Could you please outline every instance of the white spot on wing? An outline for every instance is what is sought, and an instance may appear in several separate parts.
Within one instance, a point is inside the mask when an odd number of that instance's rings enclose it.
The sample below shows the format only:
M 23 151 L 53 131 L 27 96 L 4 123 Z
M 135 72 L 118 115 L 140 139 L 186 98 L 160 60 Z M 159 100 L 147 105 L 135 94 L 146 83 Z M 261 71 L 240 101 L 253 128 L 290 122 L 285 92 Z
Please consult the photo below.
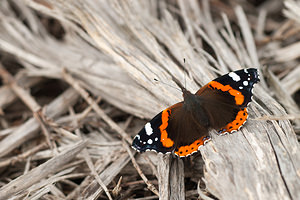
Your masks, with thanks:
M 156 136 L 155 141 L 158 141 L 158 138 Z
M 243 85 L 246 86 L 248 85 L 248 81 L 243 81 Z
M 247 69 L 244 69 L 244 72 L 247 73 L 248 73 Z
M 241 86 L 239 86 L 239 89 L 243 89 L 243 87 Z
M 138 138 L 136 139 L 140 140 L 140 135 L 136 135 L 135 138 Z
M 146 134 L 150 136 L 151 134 L 152 136 L 153 130 L 151 126 L 150 122 L 148 122 L 145 126 L 145 128 Z
M 237 82 L 241 80 L 240 76 L 239 76 L 234 72 L 230 72 L 228 75 L 235 81 Z
M 150 144 L 154 143 L 153 142 L 152 139 L 148 139 L 147 143 Z

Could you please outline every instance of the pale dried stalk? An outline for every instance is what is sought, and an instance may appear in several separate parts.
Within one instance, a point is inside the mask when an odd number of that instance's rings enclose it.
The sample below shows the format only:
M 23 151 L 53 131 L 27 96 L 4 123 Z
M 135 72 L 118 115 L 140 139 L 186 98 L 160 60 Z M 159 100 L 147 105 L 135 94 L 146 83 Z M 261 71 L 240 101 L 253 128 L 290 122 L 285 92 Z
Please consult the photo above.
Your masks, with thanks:
M 64 69 L 63 71 L 63 78 L 80 94 L 87 102 L 100 117 L 114 130 L 123 138 L 130 144 L 132 143 L 132 140 L 127 133 L 116 124 L 112 119 L 108 117 L 102 109 L 100 109 L 98 105 L 89 95 L 79 84 L 78 81 L 74 80 Z
M 0 157 L 2 157 L 6 155 L 14 149 L 25 142 L 26 141 L 36 136 L 39 129 L 39 123 L 33 118 L 32 118 L 28 120 L 17 129 L 14 131 L 9 135 L 2 140 L 0 142 Z M 78 94 L 73 89 L 69 89 L 55 99 L 46 107 L 44 115 L 45 115 L 50 118 L 54 118 L 65 112 L 68 105 L 72 105 L 76 102 L 78 98 Z
M 286 76 L 280 81 L 284 88 L 286 92 L 290 95 L 292 95 L 296 93 L 300 88 L 300 65 L 296 66 L 295 66 L 294 70 L 293 70 Z
M 242 32 L 243 42 L 239 37 L 239 33 L 235 34 L 227 23 L 226 28 L 229 33 L 219 28 L 210 13 L 209 1 L 204 0 L 202 8 L 193 8 L 189 15 L 184 15 L 186 22 L 193 24 L 193 16 L 200 17 L 199 21 L 205 22 L 200 28 L 197 21 L 192 27 L 194 32 L 208 43 L 214 51 L 216 59 L 210 58 L 204 50 L 195 52 L 176 21 L 172 16 L 167 6 L 162 6 L 162 15 L 160 19 L 152 15 L 146 3 L 142 4 L 138 1 L 113 1 L 105 2 L 90 0 L 78 2 L 48 0 L 48 6 L 43 6 L 37 1 L 26 1 L 26 3 L 36 9 L 56 17 L 67 27 L 81 35 L 86 41 L 74 36 L 67 35 L 67 39 L 72 42 L 60 44 L 50 39 L 45 40 L 37 35 L 30 33 L 26 41 L 30 44 L 34 37 L 35 49 L 23 43 L 24 38 L 17 36 L 18 29 L 13 27 L 23 27 L 21 22 L 15 26 L 10 25 L 11 20 L 1 20 L 4 28 L 1 35 L 0 48 L 4 51 L 16 56 L 25 62 L 33 63 L 42 69 L 27 69 L 30 75 L 61 78 L 61 66 L 66 67 L 70 73 L 76 75 L 83 85 L 96 95 L 100 95 L 109 102 L 122 109 L 137 116 L 151 117 L 164 108 L 171 104 L 181 100 L 181 94 L 163 86 L 153 84 L 153 78 L 157 78 L 172 85 L 177 86 L 170 80 L 173 76 L 178 80 L 183 80 L 183 70 L 169 57 L 174 57 L 181 63 L 184 56 L 193 64 L 186 67 L 191 72 L 187 78 L 187 87 L 195 92 L 199 87 L 196 83 L 204 84 L 216 76 L 215 72 L 224 72 L 245 67 L 259 67 L 259 58 L 264 58 L 264 48 L 257 49 L 248 22 L 241 8 L 237 8 L 236 12 Z M 207 185 L 207 190 L 220 199 L 299 199 L 299 152 L 299 145 L 291 125 L 287 120 L 269 123 L 249 120 L 242 130 L 234 134 L 220 137 L 212 133 L 213 140 L 201 149 L 206 166 L 205 177 Z M 272 91 L 263 84 L 264 90 L 259 84 L 254 93 L 257 101 L 249 107 L 250 116 L 259 117 L 271 113 L 277 116 L 285 116 L 287 112 L 269 95 Z M 98 187 L 96 193 L 92 186 L 85 191 L 93 191 L 89 198 L 95 198 L 103 189 Z M 298 5 L 291 5 L 288 9 L 293 11 L 293 18 L 297 19 L 297 13 Z M 101 179 L 105 184 L 111 180 L 119 170 L 112 175 Z M 78 30 L 72 21 L 80 25 L 88 34 Z M 66 54 L 62 56 L 56 52 L 58 47 Z M 169 184 L 159 186 L 165 189 L 168 194 Z M 46 46 L 44 41 L 51 41 L 53 45 Z M 90 66 L 85 59 L 97 64 Z M 208 63 L 213 61 L 216 70 Z M 299 64 L 298 60 L 293 60 L 294 64 Z M 290 63 L 282 63 L 286 68 Z M 93 47 L 85 44 L 87 40 Z M 42 58 L 40 63 L 36 58 Z M 106 56 L 99 52 L 105 52 Z M 73 59 L 79 57 L 84 59 Z M 72 51 L 73 47 L 77 52 Z M 269 174 L 272 174 L 271 181 Z M 68 59 L 63 59 L 65 55 Z
M 130 159 L 127 153 L 126 154 L 122 153 L 118 158 L 102 171 L 100 175 L 99 175 L 101 180 L 103 180 L 104 184 L 107 185 L 114 179 L 116 175 L 120 173 L 120 172 L 130 160 Z M 95 180 L 94 180 L 87 186 L 86 186 L 82 193 L 77 194 L 77 197 L 90 200 L 96 199 L 100 195 L 103 190 L 102 188 L 98 186 L 98 182 Z M 76 196 L 76 193 L 72 194 Z M 70 196 L 69 199 L 71 199 Z
M 158 170 L 159 192 L 159 197 L 164 200 L 170 199 L 170 182 L 169 184 L 170 176 L 170 167 L 171 159 L 170 155 L 166 154 L 168 155 L 158 155 L 159 159 L 158 166 Z
M 35 113 L 41 110 L 41 108 L 40 106 L 29 93 L 19 86 L 16 82 L 11 74 L 4 68 L 2 64 L 0 64 L 0 76 L 3 78 L 4 82 L 5 83 L 11 87 L 11 88 L 16 94 L 28 107 L 33 113 Z
M 158 177 L 159 185 L 160 199 L 166 200 L 171 199 L 185 199 L 184 174 L 184 170 L 183 161 L 179 158 L 174 158 L 169 154 L 165 155 L 158 155 L 159 158 L 158 163 Z
M 127 151 L 131 159 L 133 166 L 134 166 L 141 177 L 146 184 L 148 189 L 152 191 L 155 194 L 161 198 L 159 195 L 159 193 L 153 184 L 151 183 L 150 182 L 144 174 L 139 166 L 136 161 L 133 155 L 135 154 L 132 153 L 132 149 L 129 148 L 128 145 L 123 142 L 123 145 L 124 147 Z
M 22 153 L 22 154 L 0 161 L 0 167 L 4 167 L 8 165 L 12 165 L 16 163 L 17 162 L 21 162 L 30 156 L 34 154 L 42 149 L 43 149 L 47 146 L 46 143 L 42 143 L 37 146 L 33 148 L 28 150 L 28 151 Z
M 4 97 L 6 98 L 0 98 L 0 109 L 4 109 L 7 105 L 9 105 L 17 99 L 16 95 L 11 89 L 8 85 L 4 85 L 0 87 L 0 96 Z M 22 71 L 15 75 L 15 79 L 18 84 L 18 85 L 22 85 L 25 89 L 29 88 L 35 85 L 41 81 L 41 78 L 30 78 L 26 76 L 24 76 L 24 72 Z
M 42 129 L 42 131 L 50 148 L 52 149 L 53 147 L 53 145 L 51 141 L 51 137 L 44 124 L 40 116 L 41 107 L 40 106 L 30 94 L 18 85 L 14 79 L 4 67 L 0 64 L 0 77 L 1 75 L 5 83 L 8 84 L 15 93 L 29 108 L 33 113 L 34 118 L 38 121 Z
M 291 120 L 300 119 L 300 115 L 287 115 L 277 116 L 267 115 L 269 116 L 264 116 L 253 119 L 256 120 L 266 120 L 264 121 L 271 120 Z
M 286 16 L 298 22 L 299 24 L 300 22 L 300 6 L 299 1 L 291 0 L 285 0 L 284 3 L 286 8 L 287 9 L 283 10 L 283 12 Z
M 120 136 L 130 144 L 132 143 L 132 140 L 125 131 L 116 124 L 112 119 L 108 117 L 105 113 L 97 104 L 80 85 L 75 79 L 64 70 L 63 72 L 63 76 L 66 81 L 77 90 L 80 95 L 85 99 L 98 115 L 113 129 L 117 132 Z M 158 195 L 158 193 L 156 189 L 149 181 L 143 173 L 137 164 L 132 154 L 130 149 L 128 148 L 128 144 L 123 142 L 123 145 L 126 149 L 131 159 L 133 164 L 142 178 L 145 182 L 150 190 L 154 193 Z
M 4 186 L 0 189 L 0 199 L 6 199 L 14 194 L 15 194 L 29 187 L 33 184 L 48 176 L 50 174 L 54 173 L 61 167 L 70 161 L 86 146 L 87 142 L 88 141 L 84 141 L 76 144 L 71 148 L 67 151 L 63 152 L 44 163 L 33 169 L 29 172 L 26 174 L 21 176 L 10 182 Z
M 91 171 L 93 176 L 94 176 L 97 181 L 101 187 L 102 187 L 108 198 L 108 199 L 112 200 L 112 198 L 106 186 L 100 178 L 96 171 L 96 170 L 91 159 L 87 150 L 85 148 L 83 151 L 83 155 L 87 164 Z
M 95 177 L 99 184 L 103 189 L 109 199 L 112 200 L 112 198 L 106 186 L 100 178 L 96 171 L 95 167 L 89 154 L 86 148 L 84 148 L 83 151 L 83 156 L 87 164 L 91 171 L 93 176 Z M 84 116 L 85 115 L 87 115 L 92 109 L 92 107 L 90 106 L 83 111 Z M 81 134 L 78 128 L 77 130 L 76 128 L 75 132 L 77 135 L 78 136 L 82 138 Z M 70 108 L 70 112 L 73 117 L 74 115 L 74 110 Z M 78 121 L 74 120 L 74 124 L 75 123 L 77 127 L 78 125 Z M 99 96 L 96 102 L 97 103 L 99 102 L 101 98 Z
M 285 105 L 287 112 L 292 115 L 299 115 L 300 113 L 300 111 L 296 103 L 291 96 L 288 95 L 288 94 L 281 85 L 280 82 L 274 74 L 270 71 L 267 72 L 269 73 L 268 76 L 270 81 L 270 85 L 274 88 L 274 91 L 276 91 L 276 95 L 280 102 L 284 105 Z M 300 125 L 300 120 L 297 120 L 297 119 L 293 121 L 298 125 Z

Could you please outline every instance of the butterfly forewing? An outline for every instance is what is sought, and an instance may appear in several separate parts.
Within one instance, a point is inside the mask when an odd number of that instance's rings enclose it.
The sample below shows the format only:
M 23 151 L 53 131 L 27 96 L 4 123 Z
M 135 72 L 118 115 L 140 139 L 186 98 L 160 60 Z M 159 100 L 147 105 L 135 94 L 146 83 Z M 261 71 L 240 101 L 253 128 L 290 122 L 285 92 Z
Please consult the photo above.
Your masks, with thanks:
M 229 96 L 234 96 L 236 101 L 236 105 L 237 105 L 243 108 L 247 106 L 247 104 L 251 101 L 251 97 L 253 96 L 252 90 L 254 85 L 255 84 L 260 81 L 259 76 L 257 69 L 253 68 L 248 68 L 250 69 L 245 69 L 234 71 L 219 77 L 210 82 L 205 86 L 198 90 L 196 94 L 201 96 L 201 93 L 209 87 L 217 89 L 223 93 L 229 93 Z
M 252 91 L 254 84 L 259 81 L 259 77 L 257 69 L 252 68 L 248 69 L 240 70 L 233 72 L 227 74 L 217 78 L 210 82 L 195 93 L 200 97 L 204 99 L 204 107 L 207 113 L 210 120 L 211 127 L 215 129 L 219 130 L 220 133 L 232 132 L 238 130 L 245 122 L 248 116 L 246 107 L 251 100 L 252 96 Z
M 132 147 L 138 151 L 140 152 L 144 152 L 147 150 L 152 150 L 158 152 L 164 153 L 171 152 L 174 147 L 173 146 L 173 142 L 165 138 L 165 132 L 164 130 L 168 127 L 169 113 L 169 109 L 166 109 L 158 114 L 149 122 L 145 125 L 139 133 L 135 137 L 133 141 Z

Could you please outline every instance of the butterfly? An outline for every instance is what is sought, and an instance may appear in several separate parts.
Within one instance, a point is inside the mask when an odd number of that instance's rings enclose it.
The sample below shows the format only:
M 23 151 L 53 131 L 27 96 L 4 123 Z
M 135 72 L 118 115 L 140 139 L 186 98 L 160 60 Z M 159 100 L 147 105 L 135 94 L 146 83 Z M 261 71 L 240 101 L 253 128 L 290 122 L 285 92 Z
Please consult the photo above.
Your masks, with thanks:
M 254 68 L 249 68 L 231 72 L 213 80 L 201 88 L 194 94 L 182 87 L 181 88 L 183 95 L 183 101 L 169 107 L 158 114 L 144 126 L 140 132 L 135 137 L 131 146 L 139 152 L 143 152 L 151 150 L 161 153 L 169 153 L 174 152 L 174 154 L 180 157 L 186 157 L 198 151 L 199 147 L 203 145 L 210 140 L 209 130 L 216 129 L 220 135 L 228 133 L 232 133 L 239 130 L 246 121 L 248 117 L 247 105 L 251 102 L 253 86 L 260 81 L 259 77 L 258 70 Z

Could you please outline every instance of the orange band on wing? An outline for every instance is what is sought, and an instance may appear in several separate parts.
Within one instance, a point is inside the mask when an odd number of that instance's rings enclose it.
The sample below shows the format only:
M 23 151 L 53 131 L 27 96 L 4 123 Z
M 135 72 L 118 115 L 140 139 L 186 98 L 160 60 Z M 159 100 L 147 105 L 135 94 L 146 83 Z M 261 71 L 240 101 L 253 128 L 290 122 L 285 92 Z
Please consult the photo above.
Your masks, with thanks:
M 229 85 L 225 85 L 225 86 L 220 83 L 216 81 L 211 81 L 209 84 L 210 87 L 213 88 L 226 92 L 224 91 L 228 91 L 230 94 L 231 95 L 235 97 L 235 101 L 237 105 L 242 105 L 242 104 L 244 101 L 244 97 L 240 91 L 234 89 Z
M 160 127 L 159 127 L 161 134 L 161 141 L 163 146 L 169 148 L 173 146 L 174 144 L 174 143 L 169 137 L 168 139 L 168 134 L 166 130 L 166 129 L 168 126 L 169 117 L 171 113 L 171 110 L 169 109 L 164 109 L 166 110 L 162 111 L 161 120 L 162 118 L 162 123 Z
M 245 109 L 239 111 L 236 116 L 235 120 L 233 122 L 229 123 L 223 128 L 222 127 L 221 131 L 222 129 L 221 134 L 226 132 L 230 132 L 229 133 L 233 131 L 238 130 L 244 123 L 247 119 L 248 115 L 247 110 L 247 108 L 243 108 Z
M 181 157 L 190 155 L 191 154 L 198 151 L 199 146 L 202 146 L 208 138 L 207 138 L 204 136 L 202 137 L 191 144 L 189 145 L 184 146 L 180 146 L 174 153 L 179 156 Z

